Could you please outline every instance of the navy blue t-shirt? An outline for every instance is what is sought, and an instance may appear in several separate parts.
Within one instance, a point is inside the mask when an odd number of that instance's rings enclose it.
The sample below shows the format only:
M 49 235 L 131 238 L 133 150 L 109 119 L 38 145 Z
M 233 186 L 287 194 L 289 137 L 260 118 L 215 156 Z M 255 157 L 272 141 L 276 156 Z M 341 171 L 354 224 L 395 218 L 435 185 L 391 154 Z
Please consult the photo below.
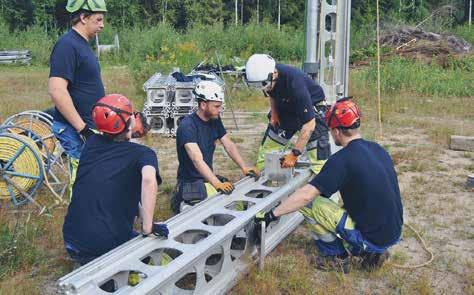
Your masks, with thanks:
M 280 128 L 288 130 L 298 130 L 306 123 L 315 117 L 313 105 L 325 99 L 324 90 L 303 72 L 296 68 L 287 65 L 277 64 L 276 68 L 278 72 L 278 76 L 274 88 L 268 93 L 275 101 L 280 121 Z
M 377 143 L 361 139 L 357 139 L 350 142 L 347 146 L 331 156 L 325 164 L 320 172 L 310 183 L 320 191 L 322 196 L 329 197 L 339 189 L 344 203 L 344 207 L 355 223 L 357 228 L 367 240 L 379 246 L 386 246 L 393 243 L 400 237 L 403 220 L 403 211 L 397 177 L 392 160 L 387 152 Z
M 132 237 L 134 220 L 138 212 L 138 204 L 141 198 L 142 167 L 150 165 L 156 169 L 158 183 L 162 183 L 159 174 L 157 157 L 154 151 L 145 146 L 130 142 L 115 142 L 101 135 L 93 135 L 88 139 L 82 152 L 75 182 L 73 188 L 72 200 L 67 213 L 63 227 L 64 240 L 71 244 L 81 252 L 93 256 L 99 256 L 127 241 Z
M 188 143 L 194 143 L 198 144 L 206 164 L 213 170 L 213 156 L 215 149 L 215 142 L 227 133 L 220 117 L 215 120 L 204 121 L 194 112 L 183 119 L 180 124 L 177 131 L 176 145 L 179 163 L 177 177 L 179 181 L 192 182 L 203 178 L 194 165 L 185 149 L 184 145 Z
M 82 36 L 72 29 L 58 40 L 54 47 L 50 57 L 50 72 L 49 77 L 59 77 L 68 81 L 68 90 L 76 110 L 84 121 L 90 128 L 94 128 L 95 124 L 93 122 L 91 115 L 93 104 L 105 95 L 104 87 L 101 78 L 101 72 L 99 63 L 90 46 L 87 40 L 82 37 Z M 54 119 L 61 122 L 68 123 L 61 113 L 56 109 Z

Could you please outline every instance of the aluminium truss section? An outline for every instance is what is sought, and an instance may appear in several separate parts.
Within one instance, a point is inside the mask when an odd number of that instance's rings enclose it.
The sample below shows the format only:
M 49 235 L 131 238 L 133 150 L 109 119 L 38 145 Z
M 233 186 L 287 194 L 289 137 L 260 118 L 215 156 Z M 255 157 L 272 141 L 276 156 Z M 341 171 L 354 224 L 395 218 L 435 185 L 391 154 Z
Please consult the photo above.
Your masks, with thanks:
M 309 74 L 321 85 L 324 90 L 329 103 L 332 104 L 338 99 L 348 95 L 349 54 L 350 42 L 350 16 L 351 0 L 307 0 L 306 21 L 306 57 L 304 65 L 305 72 Z
M 63 277 L 58 281 L 61 291 L 66 294 L 110 294 L 102 290 L 101 285 L 114 283 L 115 288 L 114 294 L 222 294 L 230 290 L 250 265 L 256 262 L 259 252 L 263 256 L 268 254 L 290 233 L 300 224 L 304 217 L 298 212 L 284 216 L 279 221 L 270 224 L 263 235 L 264 249 L 260 250 L 255 238 L 255 225 L 253 221 L 257 213 L 269 210 L 309 180 L 311 173 L 309 169 L 297 169 L 294 176 L 288 183 L 277 186 L 263 175 L 257 182 L 252 178 L 247 177 L 236 183 L 235 189 L 231 195 L 219 195 L 202 202 L 190 209 L 166 221 L 170 230 L 168 239 L 153 237 L 138 237 L 124 244 L 86 265 Z M 135 287 L 127 282 L 130 272 L 135 272 L 140 277 L 140 281 Z

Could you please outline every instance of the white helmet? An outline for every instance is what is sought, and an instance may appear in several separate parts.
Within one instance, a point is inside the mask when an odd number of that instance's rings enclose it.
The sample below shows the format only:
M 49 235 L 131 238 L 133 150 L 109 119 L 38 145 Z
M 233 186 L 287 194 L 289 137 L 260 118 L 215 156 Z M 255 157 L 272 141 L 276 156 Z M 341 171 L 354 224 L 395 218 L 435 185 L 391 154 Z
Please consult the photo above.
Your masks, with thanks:
M 215 82 L 211 81 L 200 81 L 197 85 L 193 91 L 197 99 L 205 101 L 209 101 L 224 102 L 224 91 L 222 86 Z
M 272 79 L 272 75 L 275 69 L 276 63 L 274 59 L 270 56 L 266 54 L 253 54 L 248 60 L 246 64 L 245 71 L 245 79 L 247 84 L 252 87 L 261 88 L 265 88 Z

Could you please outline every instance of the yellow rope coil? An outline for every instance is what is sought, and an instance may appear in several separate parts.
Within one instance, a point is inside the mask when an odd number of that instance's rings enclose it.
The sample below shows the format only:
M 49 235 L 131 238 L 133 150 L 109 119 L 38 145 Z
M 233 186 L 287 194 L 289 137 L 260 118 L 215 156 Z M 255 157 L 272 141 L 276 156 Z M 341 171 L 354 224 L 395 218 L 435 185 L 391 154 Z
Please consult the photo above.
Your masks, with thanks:
M 51 127 L 47 123 L 40 120 L 41 119 L 33 118 L 21 118 L 14 121 L 13 125 L 25 128 L 30 130 L 38 136 L 40 136 L 45 146 L 39 146 L 39 149 L 45 154 L 47 150 L 47 152 L 51 154 L 53 153 L 56 147 L 56 139 L 52 134 Z M 11 127 L 10 132 L 17 134 L 25 135 L 25 130 L 18 128 L 16 129 Z
M 13 162 L 11 165 L 12 170 L 18 173 L 39 177 L 43 168 L 37 161 L 41 161 L 40 152 L 35 142 L 29 137 L 21 135 L 13 135 L 19 139 L 3 136 L 0 135 L 0 160 L 4 166 L 15 156 L 17 152 L 26 145 L 20 140 L 22 140 L 29 144 L 30 147 L 26 146 Z M 11 180 L 17 184 L 19 188 L 25 191 L 29 191 L 35 184 L 37 180 L 30 178 L 18 176 L 11 176 Z M 0 200 L 11 199 L 8 183 L 0 180 Z M 13 193 L 18 200 L 24 199 L 24 197 L 14 186 L 12 189 Z

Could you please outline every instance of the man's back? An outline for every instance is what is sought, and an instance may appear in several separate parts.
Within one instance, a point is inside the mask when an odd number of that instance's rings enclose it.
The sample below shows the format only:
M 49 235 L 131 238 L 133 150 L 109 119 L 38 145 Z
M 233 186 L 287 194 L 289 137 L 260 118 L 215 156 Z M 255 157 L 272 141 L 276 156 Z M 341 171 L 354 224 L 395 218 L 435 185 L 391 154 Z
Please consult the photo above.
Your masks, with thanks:
M 386 245 L 394 242 L 399 238 L 403 221 L 403 211 L 396 173 L 391 159 L 387 152 L 378 144 L 361 139 L 351 140 L 348 145 L 331 157 L 321 171 L 312 182 L 321 192 L 324 196 L 329 197 L 339 189 L 344 202 L 344 207 L 355 222 L 356 226 L 367 239 L 377 245 Z
M 128 142 L 115 142 L 103 136 L 96 135 L 89 138 L 82 153 L 76 181 L 74 185 L 72 201 L 68 210 L 63 229 L 65 241 L 72 244 L 82 252 L 94 255 L 100 255 L 130 239 L 134 220 L 138 212 L 138 204 L 141 194 L 141 171 L 144 166 L 149 165 L 154 166 L 157 172 L 158 183 L 160 182 L 156 154 L 148 147 Z

